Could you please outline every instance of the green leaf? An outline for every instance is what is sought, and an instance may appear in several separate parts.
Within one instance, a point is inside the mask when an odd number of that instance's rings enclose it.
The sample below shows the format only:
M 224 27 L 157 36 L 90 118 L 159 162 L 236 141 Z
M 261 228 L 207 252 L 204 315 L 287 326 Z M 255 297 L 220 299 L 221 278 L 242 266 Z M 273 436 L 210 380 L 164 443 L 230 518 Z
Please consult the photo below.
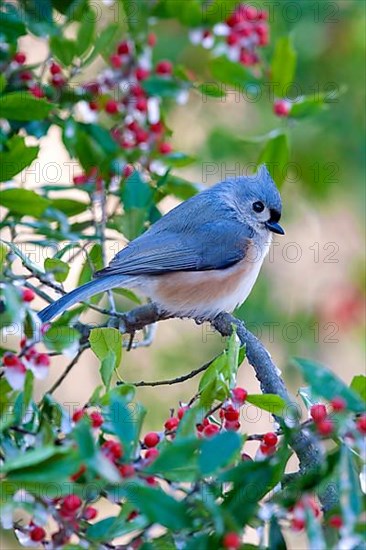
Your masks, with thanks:
M 62 198 L 58 199 L 52 199 L 51 207 L 55 208 L 70 217 L 79 214 L 83 212 L 88 208 L 89 208 L 89 204 L 78 201 L 71 199 L 65 199 Z
M 224 56 L 223 56 L 212 59 L 210 62 L 210 66 L 211 72 L 214 78 L 220 82 L 233 86 L 238 86 L 244 87 L 249 75 L 247 71 L 241 64 L 233 62 L 229 60 Z
M 341 458 L 339 466 L 339 484 L 340 504 L 345 525 L 351 531 L 359 519 L 362 509 L 362 495 L 354 453 L 346 445 L 342 445 L 341 450 Z
M 202 10 L 203 24 L 208 25 L 212 25 L 221 22 L 234 11 L 238 4 L 238 0 L 213 0 L 208 3 L 202 6 Z
M 179 152 L 174 152 L 164 156 L 166 163 L 173 167 L 184 167 L 196 162 L 196 158 L 192 156 Z
M 336 396 L 344 399 L 348 409 L 354 412 L 364 412 L 364 403 L 357 393 L 350 388 L 347 387 L 345 383 L 332 372 L 319 363 L 309 360 L 301 358 L 295 358 L 295 363 L 300 369 L 306 381 L 311 387 L 316 394 L 329 400 Z
M 21 452 L 17 455 L 12 457 L 12 459 L 5 463 L 1 468 L 2 473 L 6 473 L 31 466 L 36 465 L 48 459 L 56 454 L 57 450 L 54 446 L 46 445 L 44 446 L 30 450 L 26 452 Z
M 317 114 L 329 106 L 327 105 L 338 101 L 339 96 L 344 93 L 344 89 L 342 87 L 340 90 L 336 89 L 330 92 L 319 93 L 315 93 L 312 95 L 307 96 L 303 96 L 296 98 L 296 101 L 292 103 L 290 114 L 290 117 L 299 119 Z
M 211 83 L 209 82 L 205 83 L 203 83 L 197 86 L 196 88 L 201 94 L 205 96 L 217 98 L 221 98 L 226 96 L 226 93 L 218 83 L 214 82 Z
M 121 361 L 122 351 L 122 335 L 116 328 L 96 328 L 91 330 L 89 337 L 91 348 L 95 354 L 102 362 L 101 373 L 103 381 L 108 389 L 113 371 L 119 367 Z
M 198 459 L 198 449 L 202 446 L 202 442 L 195 437 L 191 438 L 183 438 L 169 442 L 160 448 L 160 453 L 156 460 L 146 469 L 147 473 L 163 475 L 166 480 L 173 481 L 177 481 L 181 482 L 188 481 L 193 481 L 199 478 Z
M 85 9 L 83 15 L 77 35 L 76 46 L 75 50 L 78 56 L 82 56 L 91 46 L 93 42 L 95 33 L 95 26 L 96 14 L 90 9 Z
M 275 46 L 274 56 L 272 61 L 271 74 L 272 83 L 275 85 L 275 92 L 276 96 L 281 97 L 287 96 L 288 86 L 293 82 L 296 68 L 296 52 L 294 49 L 291 36 L 286 36 L 278 39 Z
M 148 212 L 146 208 L 138 208 L 132 207 L 121 216 L 115 216 L 112 223 L 107 224 L 108 226 L 116 229 L 125 236 L 128 240 L 132 240 L 139 236 L 144 230 Z
M 0 152 L 0 181 L 8 181 L 32 163 L 37 157 L 39 150 L 38 146 L 27 147 L 25 144 L 25 137 L 14 136 L 5 143 L 6 150 Z
M 288 414 L 287 408 L 287 404 L 285 400 L 279 396 L 275 394 L 253 394 L 247 396 L 246 402 L 250 403 L 263 410 L 270 412 L 271 414 L 283 417 L 286 414 Z
M 366 376 L 364 375 L 357 375 L 352 378 L 351 386 L 350 386 L 353 391 L 359 395 L 360 395 L 363 400 L 366 401 Z
M 83 66 L 84 67 L 89 64 L 101 53 L 107 56 L 111 53 L 114 48 L 116 42 L 120 36 L 121 30 L 120 25 L 116 23 L 112 23 L 101 31 L 96 38 L 94 48 L 88 58 L 84 61 Z
M 147 524 L 147 520 L 139 516 L 132 521 L 126 522 L 121 515 L 108 517 L 88 527 L 86 533 L 88 540 L 103 542 L 107 540 L 110 541 L 115 538 L 120 537 L 136 530 L 140 530 L 145 528 Z
M 220 469 L 228 465 L 240 451 L 244 439 L 236 432 L 230 431 L 220 433 L 213 437 L 203 440 L 199 457 L 199 465 L 202 476 L 211 475 Z M 220 452 L 216 451 L 220 448 Z
M 283 537 L 279 523 L 275 515 L 271 517 L 270 523 L 269 538 L 268 542 L 269 548 L 268 550 L 287 550 L 287 546 L 284 537 Z
M 1 242 L 0 243 L 0 274 L 3 274 L 7 256 L 8 252 L 8 250 L 6 246 Z
M 182 91 L 182 87 L 179 83 L 172 79 L 169 79 L 156 76 L 152 76 L 144 80 L 143 80 L 141 84 L 146 93 L 153 96 L 165 97 L 169 97 L 174 98 Z
M 286 170 L 289 159 L 289 146 L 287 134 L 281 134 L 274 137 L 267 142 L 259 157 L 257 164 L 258 166 L 265 164 L 272 177 L 279 188 L 281 187 L 286 175 Z
M 52 273 L 54 277 L 57 282 L 64 282 L 68 275 L 70 268 L 68 264 L 58 259 L 54 258 L 47 258 L 44 262 L 44 267 L 46 272 Z
M 130 177 L 126 181 L 122 191 L 122 198 L 125 211 L 129 211 L 133 208 L 147 208 L 151 203 L 153 195 L 153 191 L 150 185 L 142 179 L 141 175 L 138 171 L 134 171 Z
M 306 506 L 304 512 L 305 510 L 306 526 L 306 531 L 309 543 L 309 548 L 313 548 L 319 550 L 326 550 L 327 548 L 324 538 L 321 524 L 318 518 L 316 518 L 312 509 L 308 506 Z
M 43 342 L 48 349 L 61 352 L 67 350 L 65 349 L 73 348 L 77 345 L 80 339 L 81 335 L 79 331 L 74 328 L 70 326 L 60 325 L 54 324 L 45 334 L 43 338 Z
M 22 323 L 24 316 L 24 305 L 22 302 L 19 291 L 13 285 L 7 284 L 2 288 L 2 297 L 5 304 L 5 312 L 3 309 L 0 319 L 0 329 L 9 326 L 14 323 Z
M 104 267 L 103 261 L 102 248 L 100 244 L 96 243 L 89 252 L 85 251 L 87 258 L 82 268 L 78 281 L 78 287 L 92 280 L 94 273 Z M 98 303 L 101 298 L 102 294 L 98 294 L 90 298 L 90 302 L 93 304 Z
M 237 372 L 239 355 L 240 342 L 234 330 L 228 341 L 228 349 L 218 356 L 213 361 L 201 378 L 199 385 L 200 401 L 200 406 L 207 411 L 216 399 L 222 401 L 226 399 L 230 393 L 230 389 L 235 385 L 235 377 Z
M 7 84 L 7 80 L 4 74 L 1 74 L 0 77 L 0 93 L 2 94 L 5 89 Z
M 0 96 L 0 117 L 12 120 L 26 121 L 39 120 L 46 118 L 50 113 L 50 112 L 55 106 L 54 104 L 50 103 L 45 99 L 36 98 L 28 92 L 21 91 L 17 92 L 13 92 Z
M 113 288 L 113 293 L 117 294 L 137 304 L 141 305 L 142 301 L 141 300 L 135 293 L 128 289 L 119 288 L 115 288 L 114 290 Z
M 12 189 L 7 189 L 1 192 L 0 199 L 2 206 L 17 214 L 33 216 L 37 218 L 41 217 L 45 210 L 50 205 L 50 201 L 39 195 L 35 192 L 30 190 L 19 188 Z
M 60 486 L 60 481 L 68 479 L 80 467 L 81 463 L 77 453 L 69 448 L 60 449 L 59 446 L 49 458 L 31 466 L 17 469 L 8 473 L 7 478 L 10 481 L 35 482 L 42 482 L 55 483 L 56 478 Z
M 128 403 L 125 399 L 115 394 L 111 396 L 111 404 L 109 409 L 110 421 L 113 431 L 120 440 L 123 445 L 124 451 L 124 456 L 128 459 L 133 456 L 138 443 L 138 440 L 145 412 L 144 408 L 140 404 L 133 402 Z
M 173 530 L 178 530 L 188 528 L 192 526 L 192 522 L 185 502 L 177 500 L 165 493 L 160 488 L 156 488 L 140 485 L 137 483 L 127 483 L 121 487 L 121 493 L 125 495 L 143 515 L 145 515 L 151 523 L 156 523 Z
M 60 61 L 62 65 L 68 66 L 71 65 L 74 57 L 77 53 L 77 44 L 75 41 L 68 39 L 63 36 L 52 36 L 50 40 L 50 47 L 53 55 Z

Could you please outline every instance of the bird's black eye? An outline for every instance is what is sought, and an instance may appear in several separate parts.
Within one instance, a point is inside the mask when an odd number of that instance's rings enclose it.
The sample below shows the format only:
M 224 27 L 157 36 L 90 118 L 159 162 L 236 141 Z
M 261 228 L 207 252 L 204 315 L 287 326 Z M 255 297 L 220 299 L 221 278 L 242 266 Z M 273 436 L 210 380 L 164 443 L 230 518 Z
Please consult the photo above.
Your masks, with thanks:
M 254 202 L 252 206 L 253 206 L 253 210 L 257 213 L 259 213 L 263 212 L 264 208 L 265 208 L 264 204 L 260 201 L 255 201 L 257 202 Z

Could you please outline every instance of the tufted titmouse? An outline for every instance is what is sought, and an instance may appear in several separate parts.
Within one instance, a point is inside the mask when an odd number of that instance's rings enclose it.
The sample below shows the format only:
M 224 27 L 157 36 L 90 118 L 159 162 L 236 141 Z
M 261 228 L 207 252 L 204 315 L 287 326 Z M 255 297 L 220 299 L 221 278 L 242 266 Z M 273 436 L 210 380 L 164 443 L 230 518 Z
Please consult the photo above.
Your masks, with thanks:
M 131 242 L 113 258 L 108 267 L 96 272 L 94 280 L 68 293 L 39 313 L 42 322 L 49 321 L 76 303 L 85 300 L 98 293 L 117 287 L 124 287 L 139 291 L 153 300 L 161 310 L 175 316 L 209 320 L 224 311 L 231 312 L 247 298 L 255 282 L 271 242 L 272 233 L 285 234 L 279 223 L 282 205 L 279 193 L 265 166 L 261 166 L 254 176 L 226 180 L 200 193 L 174 208 L 155 223 L 143 234 Z

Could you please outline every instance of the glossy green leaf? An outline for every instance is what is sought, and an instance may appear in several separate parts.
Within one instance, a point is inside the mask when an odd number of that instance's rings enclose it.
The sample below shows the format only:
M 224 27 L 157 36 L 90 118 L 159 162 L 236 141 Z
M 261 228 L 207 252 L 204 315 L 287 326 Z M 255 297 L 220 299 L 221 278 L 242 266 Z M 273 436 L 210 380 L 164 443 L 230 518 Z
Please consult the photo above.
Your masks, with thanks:
M 109 390 L 113 374 L 116 369 L 116 355 L 114 351 L 110 350 L 103 358 L 101 361 L 100 369 L 100 373 L 102 381 L 107 391 Z
M 0 117 L 20 121 L 25 121 L 40 120 L 45 118 L 50 114 L 51 110 L 55 108 L 55 104 L 50 103 L 45 99 L 41 99 L 34 97 L 31 93 L 22 91 L 5 94 L 0 97 Z
M 279 396 L 274 394 L 253 394 L 247 396 L 246 401 L 248 403 L 250 403 L 263 410 L 270 412 L 271 414 L 283 417 L 287 412 L 287 405 L 285 400 Z
M 154 95 L 162 97 L 170 97 L 174 98 L 182 91 L 182 87 L 179 83 L 172 79 L 169 79 L 156 76 L 152 76 L 142 81 L 142 86 L 146 93 L 150 95 L 155 96 Z
M 285 178 L 289 157 L 289 146 L 287 134 L 281 134 L 274 137 L 267 142 L 258 159 L 257 165 L 265 164 L 268 170 L 278 187 L 281 188 L 283 182 Z
M 229 60 L 224 56 L 213 58 L 210 62 L 210 67 L 212 75 L 216 80 L 225 84 L 232 86 L 239 86 L 243 87 L 248 79 L 248 73 L 245 67 L 238 63 L 233 62 Z
M 278 521 L 275 515 L 273 515 L 270 520 L 270 525 L 268 541 L 268 550 L 287 550 L 286 542 L 282 534 L 280 526 Z
M 89 204 L 78 201 L 71 199 L 67 199 L 62 198 L 58 199 L 52 199 L 51 207 L 55 208 L 70 217 L 81 213 L 85 211 L 89 206 Z
M 82 56 L 91 46 L 93 42 L 95 33 L 96 14 L 92 9 L 84 10 L 83 17 L 80 24 L 77 35 L 76 46 L 75 50 L 78 56 Z
M 356 412 L 364 412 L 364 402 L 358 394 L 350 388 L 335 374 L 317 362 L 301 358 L 296 358 L 295 363 L 301 371 L 307 383 L 309 384 L 316 394 L 329 400 L 336 396 L 344 399 L 349 410 Z
M 202 95 L 215 98 L 221 98 L 226 96 L 225 92 L 220 85 L 216 82 L 206 82 L 208 83 L 203 83 L 197 86 L 196 88 Z
M 95 542 L 100 541 L 102 542 L 107 540 L 109 541 L 122 536 L 139 529 L 143 529 L 147 524 L 147 520 L 141 517 L 142 516 L 136 518 L 132 521 L 127 522 L 120 514 L 119 516 L 113 516 L 105 518 L 92 525 L 87 528 L 87 538 Z
M 366 376 L 364 375 L 357 375 L 353 377 L 353 378 L 350 386 L 352 390 L 360 396 L 364 400 L 362 401 L 366 401 Z
M 57 282 L 64 282 L 68 275 L 70 268 L 68 264 L 58 259 L 54 258 L 47 258 L 44 262 L 44 267 L 46 272 L 52 273 L 54 277 Z
M 37 158 L 39 150 L 38 146 L 27 147 L 25 144 L 25 138 L 18 136 L 14 136 L 5 143 L 6 149 L 0 153 L 0 181 L 8 181 L 28 166 Z
M 305 508 L 306 533 L 308 538 L 309 544 L 309 548 L 313 548 L 319 550 L 327 550 L 326 542 L 325 542 L 321 524 L 320 519 L 315 517 L 314 513 L 310 506 Z
M 275 50 L 272 62 L 271 71 L 271 77 L 274 87 L 275 95 L 279 97 L 284 97 L 288 95 L 288 88 L 294 80 L 296 65 L 296 52 L 293 45 L 292 36 L 285 36 L 278 39 L 275 46 Z
M 71 64 L 75 55 L 77 54 L 77 43 L 73 40 L 71 40 L 63 36 L 52 36 L 50 42 L 50 46 L 52 53 L 61 64 L 67 66 Z
M 211 438 L 205 439 L 202 444 L 199 457 L 199 466 L 202 476 L 211 475 L 220 469 L 226 466 L 237 456 L 241 449 L 243 441 L 243 438 L 235 432 L 231 431 L 225 431 L 227 432 L 222 432 Z M 220 448 L 220 452 L 216 451 Z
M 151 204 L 153 193 L 151 186 L 146 182 L 143 179 L 139 172 L 135 170 L 130 177 L 126 181 L 122 191 L 122 197 L 124 208 L 127 212 L 133 208 L 147 208 Z
M 101 371 L 100 369 L 102 380 L 108 390 L 109 388 L 113 372 L 119 367 L 121 361 L 122 351 L 122 335 L 116 328 L 96 328 L 91 330 L 89 337 L 91 348 L 95 354 L 101 361 Z
M 66 350 L 70 348 L 74 348 L 78 343 L 81 336 L 79 331 L 74 328 L 70 326 L 64 326 L 55 324 L 49 329 L 48 329 L 43 338 L 44 343 L 48 349 L 61 352 Z
M 166 480 L 183 482 L 186 481 L 193 481 L 199 478 L 199 473 L 198 462 L 199 456 L 198 452 L 203 443 L 195 436 L 191 438 L 182 438 L 168 442 L 160 449 L 160 454 L 156 460 L 145 470 L 149 473 L 163 475 Z
M 94 48 L 91 53 L 84 62 L 83 66 L 89 64 L 100 54 L 108 55 L 114 48 L 116 42 L 120 36 L 121 30 L 119 24 L 115 23 L 111 23 L 99 33 L 96 39 L 94 44 Z
M 42 197 L 35 192 L 30 190 L 19 188 L 12 189 L 7 189 L 1 192 L 0 198 L 0 202 L 2 206 L 17 214 L 37 217 L 41 217 L 45 210 L 50 204 L 49 200 Z
M 124 456 L 128 459 L 133 455 L 137 446 L 142 423 L 145 413 L 145 409 L 139 403 L 129 402 L 125 398 L 115 395 L 111 395 L 111 402 L 109 410 L 110 421 L 113 428 L 114 432 L 118 437 L 123 445 L 124 451 Z

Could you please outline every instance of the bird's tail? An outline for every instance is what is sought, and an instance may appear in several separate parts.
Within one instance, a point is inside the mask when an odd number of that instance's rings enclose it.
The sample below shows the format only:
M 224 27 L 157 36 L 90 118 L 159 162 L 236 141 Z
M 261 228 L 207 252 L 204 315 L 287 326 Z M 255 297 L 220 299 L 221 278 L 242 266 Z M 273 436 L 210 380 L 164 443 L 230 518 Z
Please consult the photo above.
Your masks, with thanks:
M 70 307 L 79 302 L 83 301 L 100 292 L 121 286 L 128 286 L 127 282 L 132 278 L 124 275 L 108 275 L 91 281 L 78 288 L 75 289 L 54 302 L 37 314 L 43 323 L 50 321 L 56 316 L 62 313 Z

